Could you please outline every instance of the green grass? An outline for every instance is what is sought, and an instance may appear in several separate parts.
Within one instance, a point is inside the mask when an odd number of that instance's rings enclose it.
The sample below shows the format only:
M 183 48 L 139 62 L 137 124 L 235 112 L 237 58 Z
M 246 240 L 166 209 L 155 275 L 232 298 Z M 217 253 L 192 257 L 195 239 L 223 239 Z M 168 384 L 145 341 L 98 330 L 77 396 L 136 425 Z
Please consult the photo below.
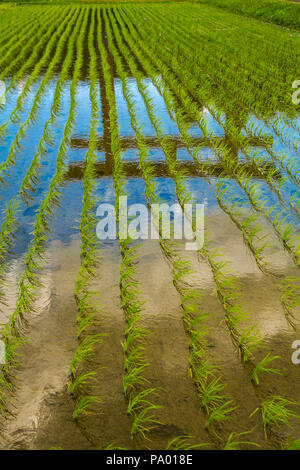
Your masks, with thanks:
M 196 1 L 218 7 L 230 12 L 240 14 L 258 19 L 264 21 L 292 28 L 299 29 L 300 27 L 300 4 L 292 3 L 288 3 L 282 0 L 196 0 Z

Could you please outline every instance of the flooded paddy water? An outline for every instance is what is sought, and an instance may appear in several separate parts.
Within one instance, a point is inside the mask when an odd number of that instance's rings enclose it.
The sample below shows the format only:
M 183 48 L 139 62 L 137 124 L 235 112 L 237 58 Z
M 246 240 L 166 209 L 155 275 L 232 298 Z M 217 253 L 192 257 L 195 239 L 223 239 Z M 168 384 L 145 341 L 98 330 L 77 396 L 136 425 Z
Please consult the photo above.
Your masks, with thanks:
M 292 357 L 300 339 L 299 224 L 299 105 L 292 103 L 291 78 L 297 79 L 298 33 L 220 12 L 205 5 L 151 5 L 95 6 L 27 6 L 9 9 L 0 16 L 0 77 L 7 89 L 0 113 L 0 183 L 1 339 L 7 351 L 0 382 L 1 449 L 103 449 L 110 448 L 143 449 L 189 448 L 194 445 L 206 449 L 242 448 L 283 449 L 300 444 L 300 366 Z M 204 204 L 204 244 L 195 251 L 186 251 L 184 240 L 98 240 L 96 208 L 102 203 L 116 205 L 120 196 L 127 196 L 129 204 Z M 18 33 L 17 27 L 25 10 L 26 16 Z

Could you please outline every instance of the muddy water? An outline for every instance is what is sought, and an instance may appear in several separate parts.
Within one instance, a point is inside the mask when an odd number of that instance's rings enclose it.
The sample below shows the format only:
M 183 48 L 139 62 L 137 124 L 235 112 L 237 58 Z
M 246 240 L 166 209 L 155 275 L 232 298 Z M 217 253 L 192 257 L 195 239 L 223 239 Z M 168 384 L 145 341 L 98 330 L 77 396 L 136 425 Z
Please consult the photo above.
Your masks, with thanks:
M 188 342 L 182 325 L 179 296 L 173 286 L 169 267 L 161 252 L 158 242 L 143 243 L 139 267 L 140 287 L 146 302 L 143 324 L 152 332 L 147 341 L 147 358 L 151 364 L 147 374 L 152 386 L 163 387 L 165 391 L 158 403 L 164 406 L 158 417 L 163 423 L 151 437 L 151 442 L 131 442 L 130 437 L 131 420 L 126 416 L 126 404 L 122 390 L 122 378 L 124 371 L 123 353 L 121 345 L 125 327 L 124 314 L 120 306 L 118 280 L 121 259 L 117 248 L 113 246 L 104 246 L 96 283 L 101 295 L 101 330 L 108 335 L 99 350 L 96 360 L 99 376 L 94 392 L 100 394 L 103 401 L 95 413 L 82 419 L 78 427 L 72 419 L 73 403 L 67 392 L 68 368 L 77 345 L 75 320 L 76 316 L 76 307 L 73 294 L 75 276 L 79 266 L 79 241 L 75 239 L 68 247 L 55 241 L 47 254 L 49 263 L 43 277 L 44 286 L 36 306 L 36 313 L 30 318 L 27 336 L 28 344 L 21 350 L 22 364 L 17 374 L 22 387 L 14 395 L 15 417 L 8 422 L 5 431 L 5 442 L 1 442 L 4 448 L 19 449 L 45 449 L 57 446 L 67 449 L 105 448 L 109 444 L 127 448 L 164 448 L 171 439 L 182 434 L 196 435 L 198 442 L 208 442 L 209 438 L 204 430 L 204 419 L 193 384 L 187 375 L 188 353 Z M 12 288 L 9 294 L 12 305 L 15 292 Z
M 44 286 L 39 295 L 35 311 L 31 316 L 26 334 L 28 342 L 21 350 L 22 363 L 18 371 L 18 378 L 21 385 L 13 397 L 15 417 L 7 422 L 1 447 L 13 449 L 46 449 L 57 446 L 67 449 L 80 449 L 104 448 L 109 444 L 124 448 L 163 448 L 176 436 L 186 434 L 195 436 L 198 442 L 206 442 L 214 449 L 214 442 L 205 430 L 205 418 L 193 383 L 188 374 L 189 349 L 188 340 L 181 317 L 180 297 L 172 283 L 171 270 L 157 241 L 143 242 L 139 250 L 138 275 L 142 298 L 146 301 L 143 316 L 143 324 L 151 332 L 146 342 L 146 355 L 150 365 L 146 374 L 152 386 L 161 387 L 166 391 L 156 401 L 164 407 L 158 413 L 162 425 L 151 433 L 151 441 L 130 441 L 131 420 L 126 416 L 126 404 L 122 390 L 122 380 L 124 369 L 122 346 L 125 325 L 124 314 L 120 306 L 118 281 L 121 260 L 117 245 L 102 246 L 100 263 L 95 285 L 101 294 L 101 331 L 108 335 L 97 353 L 98 379 L 94 392 L 102 396 L 102 401 L 93 414 L 84 417 L 77 426 L 72 417 L 74 403 L 67 391 L 68 368 L 77 345 L 76 332 L 76 306 L 73 293 L 75 278 L 80 263 L 78 238 L 73 238 L 69 245 L 65 245 L 58 241 L 52 243 L 47 254 L 48 263 L 42 278 Z M 265 442 L 259 415 L 249 416 L 258 406 L 261 399 L 269 394 L 280 394 L 296 399 L 300 396 L 298 368 L 291 363 L 291 343 L 298 337 L 285 318 L 276 288 L 276 279 L 262 274 L 243 242 L 241 235 L 227 216 L 221 217 L 218 212 L 207 220 L 208 227 L 221 235 L 214 242 L 216 246 L 226 246 L 226 259 L 232 262 L 233 271 L 239 275 L 246 307 L 266 338 L 268 348 L 275 354 L 283 357 L 279 364 L 284 370 L 284 376 L 265 375 L 262 387 L 256 387 L 252 384 L 228 334 L 224 320 L 224 312 L 215 294 L 215 285 L 209 265 L 192 252 L 182 252 L 190 261 L 195 271 L 189 278 L 189 285 L 199 289 L 203 296 L 203 310 L 211 314 L 207 324 L 212 328 L 209 337 L 209 359 L 217 365 L 226 385 L 226 393 L 239 406 L 231 420 L 222 425 L 221 434 L 227 437 L 230 432 L 252 431 L 250 438 L 265 448 L 279 447 L 275 441 Z M 22 270 L 22 264 L 15 262 L 10 268 L 6 297 L 12 309 L 16 296 L 15 281 Z M 282 274 L 290 274 L 290 264 L 281 262 Z M 299 424 L 296 420 L 292 436 L 296 438 L 299 433 Z M 231 242 L 226 245 L 227 229 L 231 235 Z M 292 435 L 284 430 L 280 436 Z
M 4 434 L 6 440 L 1 443 L 1 448 L 20 449 L 46 449 L 58 445 L 64 448 L 91 448 L 90 444 L 79 431 L 72 418 L 73 403 L 67 392 L 66 385 L 69 365 L 77 345 L 76 336 L 76 306 L 73 294 L 75 276 L 79 266 L 79 241 L 74 241 L 67 249 L 59 242 L 54 242 L 47 254 L 49 261 L 47 268 L 42 276 L 43 288 L 36 303 L 35 311 L 28 320 L 28 329 L 25 334 L 28 342 L 20 351 L 21 357 L 21 364 L 17 372 L 19 386 L 13 399 L 15 417 L 7 422 Z M 13 289 L 10 294 L 12 304 L 14 294 Z M 14 266 L 15 271 L 18 272 L 18 266 Z
M 160 419 L 164 424 L 150 435 L 154 447 L 166 444 L 177 436 L 186 435 L 196 436 L 198 442 L 208 442 L 213 448 L 213 444 L 205 430 L 205 417 L 203 413 L 193 384 L 188 375 L 188 364 L 189 358 L 188 339 L 185 333 L 181 316 L 180 297 L 172 283 L 172 278 L 170 268 L 162 253 L 159 243 L 154 241 L 148 241 L 140 247 L 140 259 L 138 273 L 138 278 L 140 282 L 140 288 L 146 301 L 143 318 L 143 323 L 150 332 L 146 346 L 146 356 L 150 365 L 147 375 L 154 387 L 162 387 L 165 391 L 157 401 L 164 407 L 158 414 Z
M 278 284 L 281 277 L 288 276 L 298 276 L 297 269 L 291 261 L 290 255 L 284 251 L 274 235 L 273 240 L 274 251 L 268 262 L 277 276 L 263 274 L 258 268 L 252 255 L 243 242 L 240 232 L 229 219 L 219 214 L 215 214 L 207 218 L 206 222 L 209 232 L 221 235 L 212 242 L 212 246 L 222 248 L 224 255 L 224 260 L 229 261 L 232 272 L 238 277 L 245 311 L 249 312 L 249 325 L 258 325 L 265 342 L 265 348 L 260 348 L 256 354 L 256 362 L 260 361 L 269 351 L 280 358 L 272 363 L 270 367 L 281 369 L 283 375 L 269 374 L 263 374 L 261 383 L 258 387 L 254 385 L 252 391 L 260 400 L 272 395 L 280 395 L 299 401 L 300 391 L 300 384 L 299 380 L 300 368 L 293 364 L 291 356 L 293 352 L 292 343 L 299 338 L 300 306 L 294 308 L 294 323 L 296 329 L 292 327 L 285 315 L 280 299 Z M 222 361 L 222 370 L 228 379 L 229 388 L 235 387 L 237 393 L 243 392 L 241 399 L 244 407 L 250 406 L 255 410 L 255 399 L 252 403 L 250 389 L 238 386 L 240 375 L 234 373 L 232 357 L 225 352 Z M 280 430 L 281 439 L 286 435 L 291 435 L 295 440 L 300 432 L 299 420 L 294 419 L 293 423 L 294 429 Z M 220 342 L 225 337 L 224 332 L 219 338 L 215 328 L 214 333 Z M 275 433 L 275 441 L 280 442 L 280 438 Z

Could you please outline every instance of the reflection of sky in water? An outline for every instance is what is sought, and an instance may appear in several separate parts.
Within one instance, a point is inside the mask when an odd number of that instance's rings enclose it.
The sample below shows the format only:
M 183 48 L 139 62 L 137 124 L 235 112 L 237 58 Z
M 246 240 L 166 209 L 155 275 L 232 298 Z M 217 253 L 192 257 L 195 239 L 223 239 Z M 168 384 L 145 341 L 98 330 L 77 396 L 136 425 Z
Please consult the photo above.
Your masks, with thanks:
M 145 184 L 144 180 L 141 178 L 129 178 L 126 182 L 125 189 L 127 193 L 127 198 L 128 205 L 131 204 L 142 204 L 146 205 L 147 204 L 145 196 L 146 191 Z
M 130 117 L 125 97 L 124 97 L 122 89 L 122 83 L 120 79 L 115 79 L 114 84 L 115 96 L 117 109 L 118 119 L 118 124 L 121 137 L 122 136 L 133 136 L 135 135 L 130 123 Z
M 53 146 L 46 145 L 46 154 L 39 172 L 33 200 L 21 204 L 21 210 L 18 216 L 20 226 L 17 232 L 15 251 L 18 255 L 25 251 L 30 240 L 36 213 L 48 190 L 50 182 L 56 170 L 56 161 L 69 111 L 70 99 L 68 81 L 63 88 L 60 111 L 52 128 Z M 56 82 L 54 79 L 48 86 L 39 108 L 37 118 L 20 143 L 22 147 L 17 156 L 16 165 L 12 166 L 8 175 L 4 175 L 4 183 L 1 187 L 0 214 L 1 224 L 3 220 L 2 212 L 11 198 L 18 192 L 23 179 L 38 148 L 45 124 L 50 116 Z M 284 169 L 290 157 L 294 159 L 294 172 L 300 170 L 299 156 L 287 143 L 283 143 L 269 125 L 250 116 L 248 128 L 255 122 L 259 131 L 272 137 L 274 142 L 273 147 L 274 155 L 270 156 L 264 149 L 252 146 L 249 158 L 238 151 L 239 163 L 259 162 L 259 158 L 263 156 L 264 161 L 274 164 L 282 173 L 286 180 L 279 189 L 288 215 L 287 222 L 291 222 L 297 231 L 299 226 L 298 218 L 289 212 L 289 200 L 294 196 L 294 206 L 300 199 L 299 189 L 290 176 L 276 160 L 275 155 L 282 155 L 282 164 Z M 80 219 L 83 192 L 82 181 L 69 181 L 63 186 L 60 207 L 54 210 L 55 216 L 51 222 L 52 236 L 66 242 L 78 231 L 76 220 Z M 185 184 L 187 191 L 191 193 L 193 203 L 203 203 L 207 213 L 220 210 L 214 192 L 214 185 L 218 178 L 211 178 L 211 186 L 204 177 L 188 177 Z M 77 97 L 78 105 L 75 125 L 73 131 L 74 137 L 88 139 L 91 111 L 89 87 L 85 82 L 79 84 Z M 151 96 L 154 112 L 161 122 L 166 135 L 179 137 L 179 132 L 177 126 L 169 114 L 163 99 L 157 89 L 149 79 L 144 79 L 147 89 Z M 21 123 L 26 120 L 34 100 L 35 94 L 40 84 L 39 80 L 28 95 L 20 119 L 20 123 L 9 123 L 0 145 L 0 162 L 4 162 Z M 131 126 L 127 104 L 123 95 L 121 81 L 115 79 L 115 90 L 121 139 L 131 137 L 134 143 L 135 135 Z M 129 88 L 133 96 L 138 121 L 144 136 L 156 137 L 155 131 L 151 123 L 144 103 L 134 79 L 128 79 Z M 145 204 L 145 182 L 140 178 L 129 178 L 126 184 L 128 195 L 128 204 L 140 203 Z M 177 203 L 174 181 L 168 177 L 156 177 L 160 200 L 169 204 Z M 98 178 L 96 193 L 101 202 L 114 203 L 114 188 L 112 176 Z M 262 179 L 252 179 L 259 187 L 262 199 L 266 201 L 266 208 L 277 207 L 271 214 L 273 218 L 280 210 L 278 196 L 270 191 L 268 184 Z M 1 111 L 0 117 L 1 123 L 6 122 L 15 107 L 22 90 L 22 85 L 8 95 L 7 103 Z M 250 208 L 247 196 L 235 181 L 228 178 L 234 198 L 238 205 Z M 218 137 L 224 136 L 224 132 L 204 107 L 200 112 L 207 122 L 208 130 Z M 86 159 L 87 148 L 68 148 L 66 159 L 70 162 L 82 162 Z M 218 159 L 210 148 L 203 146 L 197 149 L 199 162 L 219 163 Z M 149 147 L 149 158 L 150 162 L 165 162 L 165 157 L 161 148 Z M 139 158 L 138 148 L 128 148 L 123 151 L 123 162 L 137 162 Z M 187 149 L 177 146 L 177 162 L 193 162 Z M 297 130 L 282 128 L 286 142 L 298 139 Z M 103 126 L 101 110 L 101 98 L 99 92 L 98 103 L 100 111 L 98 131 L 99 138 L 103 136 Z M 194 124 L 189 127 L 189 132 L 192 137 L 203 137 L 198 125 Z M 105 151 L 97 151 L 98 161 L 105 162 Z M 224 113 L 221 120 L 226 121 Z
M 187 161 L 193 161 L 193 159 L 191 155 L 190 154 L 187 149 L 183 148 L 178 148 L 177 151 L 177 160 L 180 161 L 184 162 Z
M 8 153 L 9 146 L 11 145 L 14 140 L 21 125 L 25 122 L 28 117 L 31 108 L 34 102 L 34 97 L 36 92 L 39 87 L 40 82 L 37 82 L 33 88 L 31 93 L 28 93 L 27 98 L 22 109 L 22 113 L 18 114 L 19 118 L 17 122 L 13 122 L 9 120 L 10 116 L 15 110 L 18 100 L 16 99 L 20 97 L 17 88 L 17 92 L 11 100 L 8 100 L 1 111 L 1 125 L 7 122 L 8 125 L 4 134 L 0 141 L 0 163 L 2 163 L 6 160 Z M 41 108 L 46 109 L 50 109 L 53 96 L 53 86 L 49 86 L 46 95 L 42 98 Z M 36 129 L 34 125 L 33 132 L 39 132 L 39 127 Z
M 170 117 L 163 98 L 159 93 L 157 89 L 154 85 L 149 79 L 145 79 L 144 82 L 150 95 L 152 99 L 152 103 L 154 107 L 154 111 L 156 115 L 162 122 L 162 126 L 164 134 L 173 135 L 178 135 L 179 131 L 177 125 Z
M 138 149 L 125 149 L 122 155 L 122 159 L 123 161 L 132 162 L 132 161 L 137 162 L 139 161 L 139 153 Z
M 142 97 L 140 93 L 135 79 L 131 78 L 128 79 L 128 83 L 130 91 L 134 96 L 135 105 L 138 122 L 142 125 L 143 133 L 146 136 L 156 136 L 155 130 L 151 123 L 147 110 L 146 106 Z

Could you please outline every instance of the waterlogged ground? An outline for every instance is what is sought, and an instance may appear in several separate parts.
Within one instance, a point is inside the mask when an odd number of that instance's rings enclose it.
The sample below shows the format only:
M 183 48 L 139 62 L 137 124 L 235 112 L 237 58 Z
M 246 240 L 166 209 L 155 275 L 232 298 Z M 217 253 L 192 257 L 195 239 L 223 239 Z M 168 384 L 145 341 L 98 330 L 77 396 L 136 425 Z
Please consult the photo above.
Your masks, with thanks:
M 293 343 L 300 339 L 299 226 L 299 107 L 292 103 L 289 78 L 299 79 L 294 59 L 300 49 L 297 34 L 201 6 L 187 4 L 167 6 L 83 7 L 21 7 L 27 16 L 18 42 L 12 40 L 20 17 L 19 7 L 1 14 L 0 46 L 4 54 L 0 62 L 0 77 L 7 86 L 6 102 L 1 107 L 0 177 L 1 239 L 1 312 L 2 336 L 9 352 L 16 338 L 26 339 L 2 368 L 1 385 L 1 447 L 7 449 L 103 449 L 108 447 L 165 449 L 176 437 L 187 436 L 183 449 L 194 443 L 214 449 L 224 448 L 234 441 L 250 441 L 233 447 L 279 449 L 300 438 L 300 420 L 294 416 L 280 426 L 264 421 L 262 414 L 272 399 L 286 398 L 285 409 L 300 415 L 300 366 L 292 363 Z M 128 247 L 116 240 L 101 242 L 93 239 L 97 225 L 96 206 L 102 203 L 114 204 L 119 195 L 127 195 L 129 204 L 182 203 L 188 194 L 190 202 L 205 204 L 205 245 L 198 251 L 186 251 L 184 241 L 175 244 L 158 240 L 128 241 Z M 27 47 L 26 39 L 47 21 L 59 32 L 49 45 L 46 27 L 36 44 Z M 70 365 L 86 343 L 96 338 L 91 350 L 81 357 L 70 377 Z M 261 84 L 274 78 L 278 81 L 270 102 L 269 89 Z M 132 370 L 141 367 L 125 394 L 123 387 Z M 261 52 L 250 54 L 246 42 L 262 44 Z M 138 9 L 145 25 L 131 23 Z M 78 378 L 90 373 L 90 378 L 71 389 Z M 129 286 L 124 286 L 124 269 L 130 269 Z M 89 396 L 93 399 L 78 413 L 80 403 Z M 133 400 L 144 391 L 146 399 L 134 405 Z M 240 88 L 234 82 L 235 70 L 239 70 Z M 69 30 L 60 26 L 68 13 Z M 223 404 L 228 414 L 216 416 Z M 133 312 L 137 313 L 139 321 L 131 323 Z M 271 60 L 274 68 L 272 78 L 268 70 Z M 266 356 L 265 370 L 258 368 Z M 207 53 L 207 69 L 201 61 Z M 157 51 L 151 48 L 157 36 Z M 90 260 L 98 260 L 92 270 Z M 183 43 L 177 43 L 181 30 Z M 190 50 L 185 41 L 190 37 Z

